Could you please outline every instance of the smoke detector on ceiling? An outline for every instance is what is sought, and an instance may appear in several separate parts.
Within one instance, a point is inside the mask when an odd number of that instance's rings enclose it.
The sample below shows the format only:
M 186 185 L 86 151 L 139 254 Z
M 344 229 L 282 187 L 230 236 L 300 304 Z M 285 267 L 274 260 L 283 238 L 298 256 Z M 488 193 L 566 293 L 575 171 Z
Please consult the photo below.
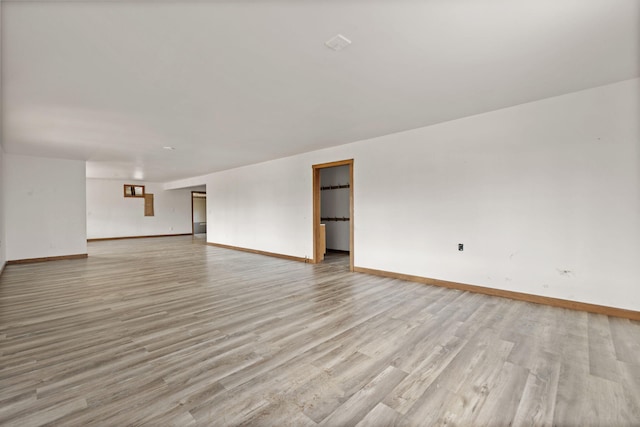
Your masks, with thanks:
M 340 34 L 339 34 L 326 41 L 325 44 L 326 46 L 336 51 L 342 50 L 343 49 L 352 43 L 349 39 Z

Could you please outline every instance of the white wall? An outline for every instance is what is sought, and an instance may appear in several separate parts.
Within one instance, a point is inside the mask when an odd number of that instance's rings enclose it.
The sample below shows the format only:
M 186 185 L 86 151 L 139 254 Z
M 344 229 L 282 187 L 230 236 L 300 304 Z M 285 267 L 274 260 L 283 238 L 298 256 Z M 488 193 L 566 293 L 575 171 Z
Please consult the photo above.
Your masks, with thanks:
M 348 218 L 350 215 L 350 204 L 349 202 L 350 188 L 337 188 L 339 189 L 325 190 L 321 191 L 321 217 L 343 217 Z M 325 224 L 326 236 L 326 245 L 327 249 L 331 249 L 349 251 L 350 237 L 350 221 L 320 221 Z M 320 169 L 320 175 L 321 187 L 332 186 L 336 186 L 350 184 L 350 166 L 343 166 Z
M 546 296 L 640 310 L 640 229 L 639 140 L 639 79 L 549 99 L 375 140 L 357 157 L 356 182 L 356 265 Z M 456 243 L 465 243 L 465 252 L 457 252 Z
M 3 150 L 2 141 L 0 141 L 0 272 L 1 272 L 6 263 L 5 224 L 4 201 L 4 190 L 3 186 L 4 180 Z M 2 43 L 2 34 L 3 32 L 1 26 L 3 21 L 2 18 L 2 5 L 0 5 L 0 46 Z M 2 56 L 0 51 L 0 83 L 2 80 L 1 76 L 2 64 Z M 0 84 L 0 100 L 3 99 L 2 94 L 3 87 Z M 0 120 L 2 116 L 2 104 L 0 101 Z M 2 133 L 0 128 L 0 130 L 0 136 Z
M 96 179 L 86 179 L 86 198 L 87 238 L 102 238 L 143 236 L 191 233 L 191 191 L 186 189 L 178 190 L 164 190 L 163 185 L 159 183 Z M 123 189 L 124 184 L 145 185 L 145 192 L 154 194 L 154 217 L 144 217 L 144 198 L 124 198 Z
M 640 198 L 640 132 L 638 128 L 640 80 L 635 79 L 458 120 L 333 148 L 212 174 L 205 177 L 208 196 L 208 241 L 302 257 L 312 255 L 312 164 L 354 158 L 355 266 L 364 267 L 635 310 L 640 310 Z M 457 243 L 465 243 L 465 252 L 458 252 Z
M 163 184 L 163 188 L 166 190 L 177 189 L 183 189 L 188 188 L 192 191 L 206 191 L 206 179 L 208 175 L 204 175 L 200 176 L 192 177 L 175 181 L 168 182 Z
M 312 235 L 310 162 L 292 157 L 221 172 L 210 175 L 207 179 L 207 241 L 288 255 L 312 258 Z
M 5 153 L 3 157 L 6 248 L 6 260 L 14 260 L 82 254 L 87 253 L 86 240 L 85 193 L 85 161 L 55 159 L 15 155 Z
M 202 197 L 193 197 L 193 222 L 206 222 L 206 198 Z
M 1 272 L 6 262 L 5 225 L 4 200 L 4 171 L 3 156 L 4 152 L 3 151 L 2 146 L 0 146 L 0 270 Z

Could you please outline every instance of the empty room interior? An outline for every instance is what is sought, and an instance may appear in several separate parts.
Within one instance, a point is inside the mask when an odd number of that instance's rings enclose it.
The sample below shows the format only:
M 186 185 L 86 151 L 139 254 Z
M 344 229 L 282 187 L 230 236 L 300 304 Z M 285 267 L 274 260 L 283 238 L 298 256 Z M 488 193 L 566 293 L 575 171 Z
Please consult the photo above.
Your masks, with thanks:
M 346 0 L 342 1 L 246 0 L 67 0 L 35 1 L 1 0 L 0 11 L 0 426 L 29 426 L 640 426 L 640 3 L 636 0 Z

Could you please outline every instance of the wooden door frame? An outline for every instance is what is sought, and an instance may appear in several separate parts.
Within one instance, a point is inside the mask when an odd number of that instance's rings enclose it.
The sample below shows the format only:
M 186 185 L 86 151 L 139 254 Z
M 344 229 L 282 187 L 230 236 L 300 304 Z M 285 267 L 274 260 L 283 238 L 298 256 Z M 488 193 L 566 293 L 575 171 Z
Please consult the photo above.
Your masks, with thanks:
M 193 218 L 194 220 L 194 207 L 193 202 L 194 198 L 194 194 L 205 194 L 206 197 L 206 191 L 191 191 L 191 217 L 192 235 L 195 235 L 194 223 Z
M 353 180 L 354 160 L 352 159 L 333 162 L 314 165 L 312 166 L 313 182 L 313 256 L 312 263 L 319 263 L 322 258 L 320 252 L 320 231 L 321 215 L 320 206 L 321 202 L 320 189 L 321 184 L 320 179 L 320 173 L 322 169 L 340 166 L 349 165 L 350 188 L 349 195 L 350 226 L 349 247 L 349 265 L 350 271 L 354 272 L 354 184 Z

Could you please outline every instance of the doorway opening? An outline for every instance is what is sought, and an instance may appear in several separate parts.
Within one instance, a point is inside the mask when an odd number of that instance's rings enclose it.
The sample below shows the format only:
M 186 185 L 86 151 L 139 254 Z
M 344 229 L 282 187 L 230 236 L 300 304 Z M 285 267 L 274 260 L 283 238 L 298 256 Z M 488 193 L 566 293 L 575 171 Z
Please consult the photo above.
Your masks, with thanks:
M 354 242 L 353 159 L 335 162 L 313 165 L 313 238 L 314 250 L 313 263 L 319 263 L 324 261 L 326 252 L 330 254 L 332 260 L 341 254 L 349 257 L 349 270 L 354 271 Z
M 206 240 L 207 225 L 206 192 L 194 191 L 191 192 L 192 222 L 192 234 L 194 237 L 203 238 Z

